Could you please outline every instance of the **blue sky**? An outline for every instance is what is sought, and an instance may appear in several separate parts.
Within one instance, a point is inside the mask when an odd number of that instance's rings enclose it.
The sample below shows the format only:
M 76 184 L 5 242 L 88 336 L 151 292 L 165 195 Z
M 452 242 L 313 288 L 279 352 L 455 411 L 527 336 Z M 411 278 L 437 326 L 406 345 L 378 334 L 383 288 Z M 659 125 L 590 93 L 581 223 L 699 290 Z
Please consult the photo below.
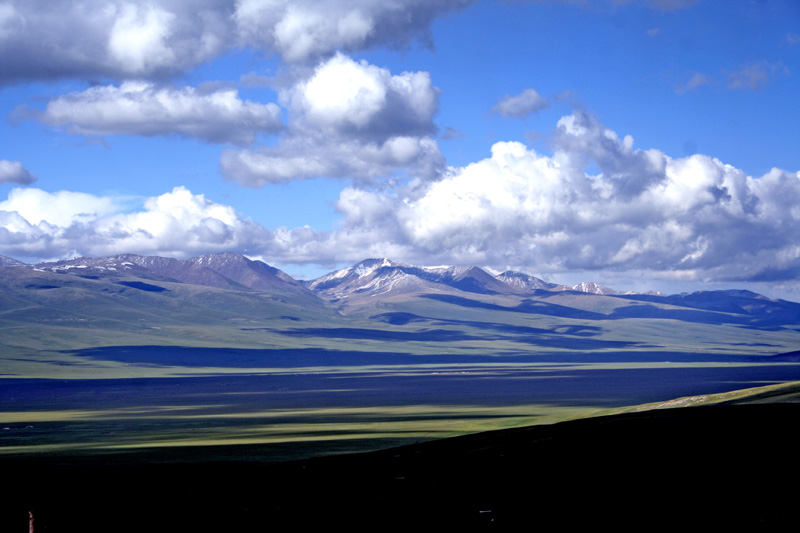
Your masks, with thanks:
M 674 291 L 737 286 L 792 299 L 800 299 L 800 5 L 793 0 L 599 0 L 595 1 L 347 0 L 74 1 L 59 5 L 42 0 L 0 0 L 0 145 L 0 254 L 30 261 L 125 252 L 182 257 L 233 250 L 265 261 L 304 279 L 377 255 L 415 264 L 472 264 L 498 270 L 513 268 L 557 282 L 598 281 L 617 288 Z

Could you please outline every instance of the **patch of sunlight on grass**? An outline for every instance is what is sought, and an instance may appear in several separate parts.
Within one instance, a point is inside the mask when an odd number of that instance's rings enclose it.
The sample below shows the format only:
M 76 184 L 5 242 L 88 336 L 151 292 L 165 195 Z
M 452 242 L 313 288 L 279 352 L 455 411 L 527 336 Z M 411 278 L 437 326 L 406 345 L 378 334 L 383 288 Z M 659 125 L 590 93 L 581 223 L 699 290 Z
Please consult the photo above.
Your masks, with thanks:
M 39 433 L 25 436 L 26 444 L 10 441 L 0 448 L 0 453 L 7 453 L 177 446 L 201 446 L 232 444 L 260 444 L 333 440 L 386 439 L 416 439 L 427 440 L 478 432 L 564 420 L 587 412 L 587 408 L 530 405 L 497 407 L 473 406 L 437 406 L 416 405 L 400 407 L 322 408 L 310 409 L 265 410 L 252 412 L 196 413 L 200 409 L 217 408 L 221 406 L 168 407 L 95 411 L 51 411 L 36 413 L 1 413 L 0 418 L 6 424 L 60 422 L 60 427 L 36 429 Z M 143 426 L 118 425 L 133 420 L 147 421 Z M 65 427 L 71 432 L 67 437 Z M 207 422 L 198 426 L 197 421 Z M 117 424 L 110 429 L 109 423 Z

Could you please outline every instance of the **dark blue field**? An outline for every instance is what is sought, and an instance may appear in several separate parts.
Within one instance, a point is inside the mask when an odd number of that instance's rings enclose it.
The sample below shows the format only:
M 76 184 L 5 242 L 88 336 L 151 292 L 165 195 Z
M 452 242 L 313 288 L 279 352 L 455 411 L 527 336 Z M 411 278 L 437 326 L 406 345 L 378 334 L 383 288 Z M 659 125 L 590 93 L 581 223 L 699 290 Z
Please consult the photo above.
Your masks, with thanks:
M 173 406 L 224 404 L 234 409 L 291 409 L 295 408 L 425 405 L 477 405 L 494 406 L 536 404 L 611 407 L 666 400 L 689 395 L 708 394 L 800 379 L 800 364 L 781 364 L 746 356 L 716 356 L 647 352 L 641 353 L 505 357 L 451 356 L 447 355 L 422 357 L 406 354 L 368 354 L 371 364 L 381 365 L 381 369 L 364 372 L 365 356 L 364 352 L 328 352 L 317 350 L 252 350 L 151 347 L 120 347 L 86 350 L 80 355 L 141 365 L 214 366 L 243 370 L 252 368 L 254 372 L 163 378 L 70 380 L 44 379 L 0 379 L 0 403 L 5 411 L 91 409 L 168 405 Z M 665 367 L 639 368 L 609 368 L 606 363 L 656 363 L 668 361 L 674 364 Z M 343 367 L 340 373 L 309 372 L 305 367 Z M 266 368 L 298 369 L 295 373 L 263 373 Z M 576 363 L 594 363 L 591 367 L 575 368 Z M 695 362 L 714 366 L 681 366 Z M 543 366 L 520 366 L 519 363 L 539 363 Z M 729 363 L 748 363 L 745 367 Z M 436 366 L 420 368 L 421 364 Z

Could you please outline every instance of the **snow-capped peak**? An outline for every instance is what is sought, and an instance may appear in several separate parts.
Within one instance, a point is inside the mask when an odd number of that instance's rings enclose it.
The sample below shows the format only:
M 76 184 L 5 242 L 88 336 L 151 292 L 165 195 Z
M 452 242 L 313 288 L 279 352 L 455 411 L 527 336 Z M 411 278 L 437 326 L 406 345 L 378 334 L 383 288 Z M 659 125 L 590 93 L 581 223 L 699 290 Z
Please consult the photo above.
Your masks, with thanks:
M 381 258 L 377 259 L 367 259 L 351 267 L 351 271 L 359 276 L 369 275 L 379 268 L 397 266 L 398 264 L 386 258 Z
M 603 286 L 594 282 L 582 282 L 577 284 L 572 287 L 572 290 L 580 292 L 595 294 L 606 295 L 610 295 L 619 293 L 617 291 L 608 287 Z

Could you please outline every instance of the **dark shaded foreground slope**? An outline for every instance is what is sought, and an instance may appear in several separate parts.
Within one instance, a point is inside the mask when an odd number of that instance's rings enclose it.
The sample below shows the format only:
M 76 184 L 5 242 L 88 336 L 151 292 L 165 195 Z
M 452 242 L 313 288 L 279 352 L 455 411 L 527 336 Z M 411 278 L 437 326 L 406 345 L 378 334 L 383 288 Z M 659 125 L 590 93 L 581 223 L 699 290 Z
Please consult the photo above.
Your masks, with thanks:
M 0 531 L 27 532 L 28 509 L 34 510 L 36 531 L 290 531 L 305 526 L 343 526 L 348 530 L 428 530 L 438 526 L 452 530 L 542 530 L 604 525 L 619 529 L 651 531 L 679 527 L 750 530 L 769 530 L 795 526 L 800 517 L 796 480 L 799 469 L 794 437 L 800 414 L 800 404 L 770 404 L 668 409 L 472 435 L 372 453 L 274 464 L 233 461 L 135 464 L 137 460 L 167 460 L 182 449 L 143 455 L 114 456 L 113 463 L 102 465 L 92 458 L 0 458 L 7 497 L 3 498 Z

